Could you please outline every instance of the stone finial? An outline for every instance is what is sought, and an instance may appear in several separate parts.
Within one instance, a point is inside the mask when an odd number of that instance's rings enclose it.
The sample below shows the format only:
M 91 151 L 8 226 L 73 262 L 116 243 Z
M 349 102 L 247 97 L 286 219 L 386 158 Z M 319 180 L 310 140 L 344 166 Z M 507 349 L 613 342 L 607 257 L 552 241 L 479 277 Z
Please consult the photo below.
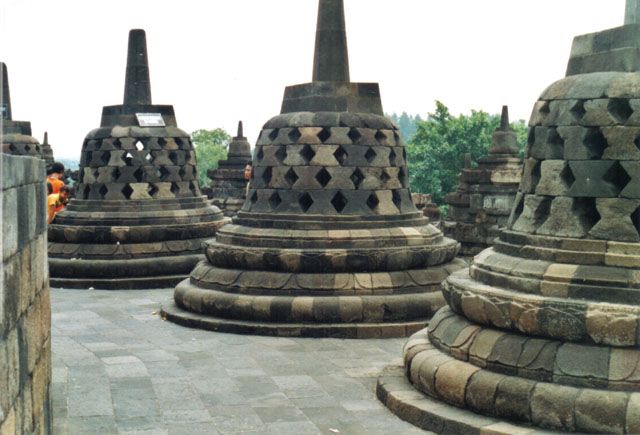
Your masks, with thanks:
M 470 153 L 465 153 L 464 156 L 464 169 L 470 169 L 472 165 L 472 158 Z
M 509 130 L 510 128 L 509 116 L 508 107 L 507 105 L 503 105 L 502 110 L 500 128 L 500 130 Z
M 312 81 L 350 82 L 348 54 L 345 23 L 344 7 L 343 0 L 319 0 L 318 18 L 317 22 L 315 51 L 313 73 Z
M 43 143 L 41 144 L 45 145 L 49 144 L 48 141 L 48 132 L 46 131 L 44 132 L 44 136 Z
M 8 120 L 12 120 L 11 105 L 8 76 L 7 68 L 5 62 L 0 62 L 2 65 L 1 71 L 2 77 L 2 95 L 0 95 L 0 101 L 2 113 L 2 119 Z
M 625 25 L 632 24 L 640 24 L 640 0 L 626 0 L 625 17 Z
M 128 51 L 125 84 L 124 101 L 123 105 L 151 105 L 151 94 L 145 30 L 139 29 L 134 29 L 129 32 Z
M 244 137 L 243 132 L 243 123 L 244 122 L 240 121 L 238 123 L 237 136 L 235 137 L 239 138 L 243 138 Z

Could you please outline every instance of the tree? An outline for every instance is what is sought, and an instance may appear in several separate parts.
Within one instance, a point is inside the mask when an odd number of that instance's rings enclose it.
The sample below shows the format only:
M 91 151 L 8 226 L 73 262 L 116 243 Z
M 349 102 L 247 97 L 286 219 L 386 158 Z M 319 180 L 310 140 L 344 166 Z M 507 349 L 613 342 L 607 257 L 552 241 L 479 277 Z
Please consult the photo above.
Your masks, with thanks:
M 218 161 L 226 158 L 227 154 L 227 150 L 231 137 L 224 129 L 218 128 L 212 130 L 200 129 L 192 132 L 192 141 L 195 148 L 199 181 L 201 187 L 205 187 L 209 185 L 211 181 L 207 176 L 207 169 L 216 169 L 218 166 Z
M 441 101 L 436 101 L 436 108 L 435 113 L 430 113 L 426 121 L 418 121 L 417 130 L 407 146 L 409 172 L 411 176 L 411 189 L 415 192 L 430 193 L 435 203 L 442 205 L 446 195 L 456 189 L 460 172 L 464 165 L 464 157 L 467 153 L 471 154 L 472 161 L 476 161 L 480 158 L 487 155 L 493 133 L 499 125 L 500 115 L 491 115 L 483 111 L 472 111 L 470 115 L 462 115 L 455 117 L 451 115 L 448 108 Z M 511 125 L 518 137 L 518 144 L 522 152 L 526 141 L 527 129 L 523 121 L 518 121 Z
M 398 127 L 403 138 L 405 142 L 410 140 L 411 137 L 416 133 L 417 127 L 418 122 L 422 121 L 420 115 L 409 115 L 405 112 L 401 112 L 403 113 L 399 116 L 395 113 L 387 115 Z

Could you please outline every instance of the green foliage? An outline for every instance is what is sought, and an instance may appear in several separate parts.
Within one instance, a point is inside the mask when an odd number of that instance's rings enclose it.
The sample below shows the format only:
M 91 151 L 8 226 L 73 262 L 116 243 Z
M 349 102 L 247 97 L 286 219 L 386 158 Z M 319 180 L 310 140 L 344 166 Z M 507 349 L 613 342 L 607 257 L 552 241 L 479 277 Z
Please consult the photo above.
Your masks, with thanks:
M 480 158 L 487 155 L 493 133 L 500 124 L 500 115 L 491 115 L 482 111 L 472 111 L 470 115 L 462 115 L 455 117 L 451 115 L 448 108 L 437 100 L 435 113 L 430 113 L 428 119 L 417 123 L 417 130 L 407 146 L 409 172 L 411 176 L 411 189 L 415 192 L 432 194 L 433 200 L 438 205 L 444 204 L 444 199 L 447 194 L 454 191 L 457 187 L 459 174 L 464 165 L 464 157 L 467 153 L 471 154 L 472 161 L 476 161 Z M 518 137 L 518 145 L 522 151 L 526 142 L 527 128 L 522 120 L 511 124 Z
M 409 141 L 412 136 L 416 133 L 418 123 L 423 121 L 420 115 L 409 115 L 405 112 L 401 112 L 403 113 L 399 116 L 395 113 L 391 115 L 387 115 L 398 127 L 402 136 L 402 137 L 405 142 Z
M 201 187 L 207 187 L 211 181 L 207 176 L 207 170 L 218 168 L 218 161 L 226 158 L 227 154 L 227 148 L 230 141 L 231 137 L 224 129 L 217 128 L 213 130 L 200 129 L 193 132 L 191 136 L 195 148 L 199 181 Z

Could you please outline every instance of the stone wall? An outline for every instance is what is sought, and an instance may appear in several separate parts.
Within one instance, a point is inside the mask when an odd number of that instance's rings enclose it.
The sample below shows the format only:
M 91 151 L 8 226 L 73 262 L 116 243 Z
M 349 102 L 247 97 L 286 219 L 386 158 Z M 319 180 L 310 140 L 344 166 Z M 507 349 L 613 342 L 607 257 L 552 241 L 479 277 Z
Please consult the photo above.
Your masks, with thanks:
M 47 259 L 45 162 L 40 159 L 2 154 L 2 249 L 3 257 L 0 298 L 0 434 L 51 433 L 50 391 L 51 375 L 51 319 Z

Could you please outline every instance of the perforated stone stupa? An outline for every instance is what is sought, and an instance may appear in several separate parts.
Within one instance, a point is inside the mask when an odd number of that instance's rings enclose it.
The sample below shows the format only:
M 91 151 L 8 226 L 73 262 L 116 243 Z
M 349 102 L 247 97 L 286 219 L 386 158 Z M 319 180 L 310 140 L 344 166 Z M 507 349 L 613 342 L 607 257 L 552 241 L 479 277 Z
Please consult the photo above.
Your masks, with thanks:
M 48 132 L 45 132 L 43 141 L 41 145 L 42 155 L 47 165 L 51 165 L 54 161 L 53 149 L 49 143 L 48 138 Z
M 249 143 L 243 133 L 243 126 L 241 120 L 238 125 L 238 131 L 236 136 L 232 138 L 228 148 L 227 159 L 218 161 L 218 168 L 207 172 L 208 177 L 213 181 L 209 195 L 213 204 L 220 208 L 226 216 L 232 216 L 236 214 L 242 206 L 246 198 L 246 190 L 247 180 L 245 180 L 244 175 L 246 165 L 252 161 L 251 148 Z
M 32 136 L 31 123 L 27 121 L 17 121 L 13 120 L 7 67 L 4 62 L 0 62 L 2 79 L 2 93 L 0 96 L 0 115 L 2 118 L 0 136 L 2 140 L 2 152 L 14 155 L 22 155 L 43 157 L 43 150 L 37 139 Z
M 122 289 L 127 288 L 154 288 L 171 286 L 184 279 L 202 257 L 202 242 L 214 236 L 218 227 L 227 222 L 222 213 L 201 195 L 197 174 L 195 154 L 189 135 L 177 127 L 173 106 L 151 104 L 151 96 L 145 34 L 143 30 L 132 30 L 129 35 L 129 43 L 124 104 L 103 107 L 101 127 L 88 133 L 82 147 L 79 182 L 76 186 L 76 196 L 49 228 L 49 248 L 51 283 L 53 287 Z
M 518 157 L 517 137 L 509 124 L 508 107 L 504 106 L 502 110 L 501 124 L 494 134 L 488 156 L 479 159 L 476 168 L 467 167 L 460 172 L 458 191 L 448 194 L 445 200 L 449 206 L 448 218 L 443 223 L 443 231 L 446 236 L 461 242 L 460 256 L 473 256 L 490 246 L 498 235 L 499 229 L 507 223 L 516 195 L 521 178 L 522 162 Z
M 449 305 L 436 314 L 428 328 L 414 335 L 405 346 L 405 370 L 412 387 L 388 376 L 379 382 L 378 395 L 402 417 L 433 431 L 445 428 L 450 415 L 467 424 L 467 433 L 508 420 L 554 430 L 597 433 L 640 433 L 640 182 L 640 71 L 640 26 L 635 23 L 574 39 L 567 77 L 546 88 L 533 110 L 523 178 L 510 221 L 494 247 L 481 252 L 468 269 L 453 274 L 444 282 L 443 291 Z M 444 403 L 486 416 L 454 411 Z M 501 430 L 515 432 L 514 426 L 502 426 Z
M 403 336 L 422 327 L 443 302 L 438 290 L 440 281 L 463 265 L 455 256 L 459 247 L 455 241 L 443 237 L 414 207 L 409 190 L 404 145 L 397 129 L 383 114 L 378 85 L 373 83 L 351 83 L 349 79 L 343 0 L 320 0 L 317 32 L 313 82 L 289 87 L 285 91 L 281 114 L 266 122 L 257 142 L 249 197 L 233 222 L 219 231 L 217 238 L 206 243 L 207 260 L 197 265 L 190 278 L 177 285 L 174 305 L 165 306 L 164 313 L 169 319 L 186 325 L 231 332 L 286 335 L 353 337 Z

